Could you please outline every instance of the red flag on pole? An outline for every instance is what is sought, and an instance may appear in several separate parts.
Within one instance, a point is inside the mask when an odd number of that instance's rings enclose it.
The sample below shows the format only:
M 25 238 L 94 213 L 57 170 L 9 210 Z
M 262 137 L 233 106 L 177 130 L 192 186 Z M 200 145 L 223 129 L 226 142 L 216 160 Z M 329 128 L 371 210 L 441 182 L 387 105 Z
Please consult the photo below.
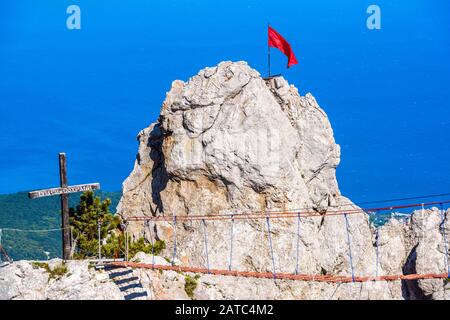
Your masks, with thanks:
M 288 58 L 288 63 L 287 68 L 291 67 L 293 65 L 298 64 L 298 62 L 290 45 L 280 34 L 269 25 L 268 28 L 268 43 L 269 47 L 273 47 L 278 49 L 285 54 Z

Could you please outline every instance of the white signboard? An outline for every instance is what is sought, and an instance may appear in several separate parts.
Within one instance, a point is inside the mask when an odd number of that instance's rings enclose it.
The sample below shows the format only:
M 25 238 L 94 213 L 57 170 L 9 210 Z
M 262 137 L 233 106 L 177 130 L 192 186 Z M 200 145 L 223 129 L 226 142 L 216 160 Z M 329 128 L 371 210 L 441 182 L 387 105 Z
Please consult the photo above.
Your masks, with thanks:
M 54 188 L 42 190 L 34 191 L 28 193 L 29 198 L 33 199 L 43 197 L 53 196 L 57 195 L 73 193 L 80 192 L 90 191 L 100 189 L 100 184 L 98 183 L 95 183 L 91 184 L 86 184 L 80 185 L 70 186 L 66 188 Z

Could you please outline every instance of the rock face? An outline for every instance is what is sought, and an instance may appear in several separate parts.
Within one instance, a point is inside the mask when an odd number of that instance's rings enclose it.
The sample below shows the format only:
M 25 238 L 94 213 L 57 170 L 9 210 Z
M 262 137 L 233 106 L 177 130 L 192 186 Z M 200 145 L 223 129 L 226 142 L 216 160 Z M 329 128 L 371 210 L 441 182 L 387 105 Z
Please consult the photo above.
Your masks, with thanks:
M 164 256 L 171 259 L 176 237 L 176 264 L 203 267 L 226 269 L 231 265 L 233 269 L 252 271 L 272 271 L 274 263 L 276 272 L 298 272 L 308 274 L 328 274 L 349 276 L 353 270 L 355 276 L 371 276 L 416 271 L 444 272 L 443 239 L 438 225 L 439 213 L 416 215 L 407 226 L 393 221 L 379 230 L 381 242 L 377 260 L 374 231 L 365 213 L 333 216 L 284 219 L 252 219 L 238 220 L 231 226 L 231 220 L 205 221 L 174 222 L 173 216 L 221 214 L 233 214 L 250 211 L 261 212 L 299 209 L 324 213 L 328 210 L 346 210 L 359 209 L 352 202 L 341 195 L 337 184 L 335 172 L 340 160 L 340 148 L 335 142 L 328 118 L 311 94 L 301 96 L 296 88 L 281 77 L 265 80 L 244 62 L 222 62 L 216 67 L 204 69 L 186 82 L 174 81 L 162 106 L 159 120 L 139 133 L 139 150 L 134 169 L 123 185 L 123 196 L 118 207 L 119 214 L 125 219 L 135 216 L 166 216 L 168 221 L 151 223 L 147 226 L 140 222 L 130 222 L 129 229 L 133 235 L 163 240 L 168 244 Z M 407 285 L 399 282 L 383 282 L 364 284 L 357 291 L 354 284 L 342 285 L 344 298 L 414 298 L 437 297 L 438 287 L 442 290 L 442 280 L 424 280 Z M 285 290 L 254 296 L 262 298 L 305 297 L 325 298 L 336 286 L 324 284 L 295 284 L 289 283 Z M 431 251 L 425 249 L 430 243 L 423 244 L 417 234 L 420 230 L 419 223 L 432 224 L 433 244 Z M 269 238 L 269 226 L 274 255 L 272 260 Z M 434 266 L 427 263 L 429 255 L 433 255 Z M 233 226 L 233 245 L 229 239 Z M 423 249 L 423 258 L 416 253 Z M 205 237 L 209 249 L 206 253 Z
M 19 261 L 7 266 L 0 268 L 0 300 L 105 300 L 123 300 L 123 296 L 121 292 L 108 277 L 107 273 L 100 273 L 88 267 L 89 263 L 86 261 L 73 261 L 67 263 L 67 272 L 57 277 L 51 277 L 48 271 L 28 261 Z M 44 262 L 52 269 L 62 264 L 62 260 L 57 259 Z
M 244 62 L 224 62 L 213 68 L 206 68 L 187 82 L 175 81 L 163 104 L 159 120 L 139 134 L 140 147 L 134 170 L 123 186 L 123 196 L 117 211 L 125 218 L 138 215 L 196 215 L 227 212 L 234 213 L 245 211 L 288 210 L 299 208 L 311 208 L 320 212 L 331 206 L 352 204 L 341 196 L 336 182 L 335 171 L 340 159 L 340 150 L 333 137 L 333 133 L 327 117 L 312 95 L 300 96 L 296 88 L 290 85 L 281 77 L 266 81 Z M 346 239 L 341 217 L 324 220 L 316 219 L 305 221 L 303 234 L 315 234 L 310 238 L 302 237 L 302 246 L 311 247 L 311 255 L 303 256 L 301 269 L 307 272 L 321 272 L 322 268 L 330 272 L 346 268 L 347 254 L 345 240 L 336 251 L 334 245 L 325 249 L 334 256 L 326 263 L 316 251 L 324 248 L 325 238 L 335 237 Z M 235 224 L 235 248 L 233 264 L 236 268 L 270 271 L 271 261 L 268 256 L 268 237 L 264 219 Z M 279 271 L 292 271 L 293 265 L 296 221 L 273 221 L 272 230 L 275 250 L 284 254 L 276 256 Z M 179 244 L 179 259 L 184 264 L 205 265 L 200 223 L 191 223 L 178 230 Z M 228 250 L 229 225 L 222 221 L 208 224 L 207 229 L 212 247 L 216 249 L 209 257 L 214 267 L 225 268 L 228 263 L 223 253 Z M 353 231 L 357 251 L 372 253 L 370 242 L 360 240 L 370 234 L 367 217 L 350 217 L 352 224 L 364 226 Z M 174 224 L 160 223 L 155 226 L 156 236 L 173 247 Z M 131 227 L 136 236 L 145 231 L 140 224 Z
M 296 208 L 324 208 L 342 201 L 335 177 L 335 171 L 340 159 L 340 150 L 333 137 L 333 133 L 327 117 L 312 95 L 300 96 L 296 88 L 290 85 L 281 77 L 265 82 L 256 71 L 243 62 L 224 62 L 213 68 L 206 68 L 187 82 L 175 81 L 164 102 L 159 120 L 139 134 L 140 148 L 134 171 L 123 185 L 124 194 L 119 209 L 123 216 L 142 214 L 206 214 L 227 210 L 256 210 Z

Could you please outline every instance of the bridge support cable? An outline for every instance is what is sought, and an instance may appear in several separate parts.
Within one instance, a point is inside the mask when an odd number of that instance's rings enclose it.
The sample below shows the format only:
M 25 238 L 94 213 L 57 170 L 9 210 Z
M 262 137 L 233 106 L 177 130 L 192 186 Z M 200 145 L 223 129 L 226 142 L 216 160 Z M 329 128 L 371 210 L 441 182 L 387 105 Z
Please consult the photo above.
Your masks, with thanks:
M 173 219 L 173 230 L 174 228 L 173 237 L 173 243 L 174 241 L 173 247 L 173 251 L 172 266 L 176 265 L 175 264 L 176 255 L 177 251 L 177 218 L 174 214 Z
M 233 214 L 231 218 L 230 235 L 230 250 L 229 261 L 229 265 L 228 270 L 231 271 L 232 269 L 232 264 L 233 250 L 233 246 L 234 228 L 234 216 Z
M 379 264 L 380 266 L 379 257 L 380 250 L 379 247 L 379 241 L 380 239 L 379 228 L 377 225 L 376 230 L 375 237 L 376 255 L 376 263 L 375 274 L 377 278 L 379 275 Z M 379 212 L 379 211 L 377 211 L 376 213 L 378 216 Z
M 353 262 L 351 247 L 350 230 L 349 222 L 348 219 L 347 214 L 344 214 L 345 221 L 346 227 L 347 238 L 349 254 L 349 261 L 351 270 L 352 278 L 352 282 L 355 282 L 355 278 Z
M 376 261 L 375 276 L 378 277 L 379 273 L 379 240 L 380 236 L 379 233 L 379 229 L 377 226 L 376 231 L 375 239 L 376 241 Z
M 129 246 L 128 235 L 128 222 L 125 222 L 124 227 L 125 243 L 125 261 L 128 261 Z
M 310 281 L 316 282 L 339 283 L 365 282 L 376 281 L 398 281 L 402 280 L 409 281 L 423 279 L 447 279 L 447 273 L 433 274 L 415 274 L 387 275 L 375 277 L 367 276 L 355 276 L 354 278 L 346 276 L 320 275 L 311 275 L 301 274 L 297 275 L 290 273 L 277 273 L 275 277 L 279 280 L 287 280 Z M 229 276 L 255 278 L 273 279 L 274 275 L 272 272 L 260 272 L 228 270 L 212 269 L 189 267 L 165 265 L 156 265 L 128 262 L 110 262 L 105 264 L 107 265 L 119 267 L 125 267 L 151 269 L 153 268 L 158 270 L 184 272 L 203 274 L 208 274 L 224 276 Z
M 300 212 L 298 212 L 297 215 L 297 222 L 296 247 L 296 264 L 295 273 L 296 275 L 299 274 L 299 255 L 300 237 Z
M 333 210 L 329 210 L 323 214 L 318 213 L 310 208 L 303 208 L 310 211 L 301 211 L 303 209 L 281 210 L 283 211 L 278 210 L 270 211 L 270 219 L 279 219 L 296 218 L 299 210 L 303 217 L 315 217 L 322 218 L 325 216 L 329 216 L 360 214 L 366 212 L 387 211 L 391 211 L 395 209 L 402 209 L 420 207 L 423 205 L 421 204 L 413 204 L 394 206 L 375 208 L 368 208 L 364 209 L 358 208 Z M 190 215 L 177 217 L 177 221 L 193 221 L 205 219 L 206 220 L 230 220 L 232 215 L 228 214 L 214 213 L 206 215 Z M 247 212 L 237 213 L 233 214 L 234 219 L 241 219 L 245 220 L 250 219 L 265 219 L 268 211 L 262 212 L 251 211 Z M 155 221 L 164 221 L 169 222 L 170 218 L 166 216 L 155 216 L 150 218 L 147 216 L 136 216 L 127 218 L 127 221 L 144 221 L 148 219 Z M 445 201 L 425 203 L 424 205 L 429 206 L 450 203 L 450 199 L 449 201 Z
M 210 267 L 209 260 L 208 249 L 207 232 L 207 226 L 204 218 L 202 221 L 204 232 L 204 241 L 205 251 L 207 267 L 207 268 L 209 274 Z
M 100 218 L 98 221 L 98 231 L 97 229 L 98 233 L 98 258 L 100 262 L 102 258 L 101 253 L 101 233 L 102 221 Z
M 276 274 L 275 263 L 273 247 L 272 242 L 271 233 L 270 222 L 270 218 L 269 213 L 267 213 L 266 220 L 267 224 L 268 234 L 269 243 L 271 254 L 272 263 L 273 273 L 273 278 L 276 283 Z
M 155 256 L 154 247 L 155 247 L 153 235 L 152 229 L 150 225 L 150 221 L 148 220 L 145 221 L 146 225 L 144 225 L 148 228 L 149 232 L 149 235 L 152 248 L 152 266 L 156 265 L 155 264 Z

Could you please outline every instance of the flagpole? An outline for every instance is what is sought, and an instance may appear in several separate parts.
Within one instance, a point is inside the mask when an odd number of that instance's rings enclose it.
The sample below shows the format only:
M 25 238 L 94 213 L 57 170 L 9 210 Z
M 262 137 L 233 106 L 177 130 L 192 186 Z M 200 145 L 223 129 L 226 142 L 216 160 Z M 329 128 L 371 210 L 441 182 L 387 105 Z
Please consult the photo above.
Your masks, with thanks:
M 270 79 L 271 73 L 271 64 L 270 53 L 270 49 L 269 40 L 268 42 L 268 76 Z M 267 32 L 269 32 L 270 23 L 268 23 L 268 28 Z

